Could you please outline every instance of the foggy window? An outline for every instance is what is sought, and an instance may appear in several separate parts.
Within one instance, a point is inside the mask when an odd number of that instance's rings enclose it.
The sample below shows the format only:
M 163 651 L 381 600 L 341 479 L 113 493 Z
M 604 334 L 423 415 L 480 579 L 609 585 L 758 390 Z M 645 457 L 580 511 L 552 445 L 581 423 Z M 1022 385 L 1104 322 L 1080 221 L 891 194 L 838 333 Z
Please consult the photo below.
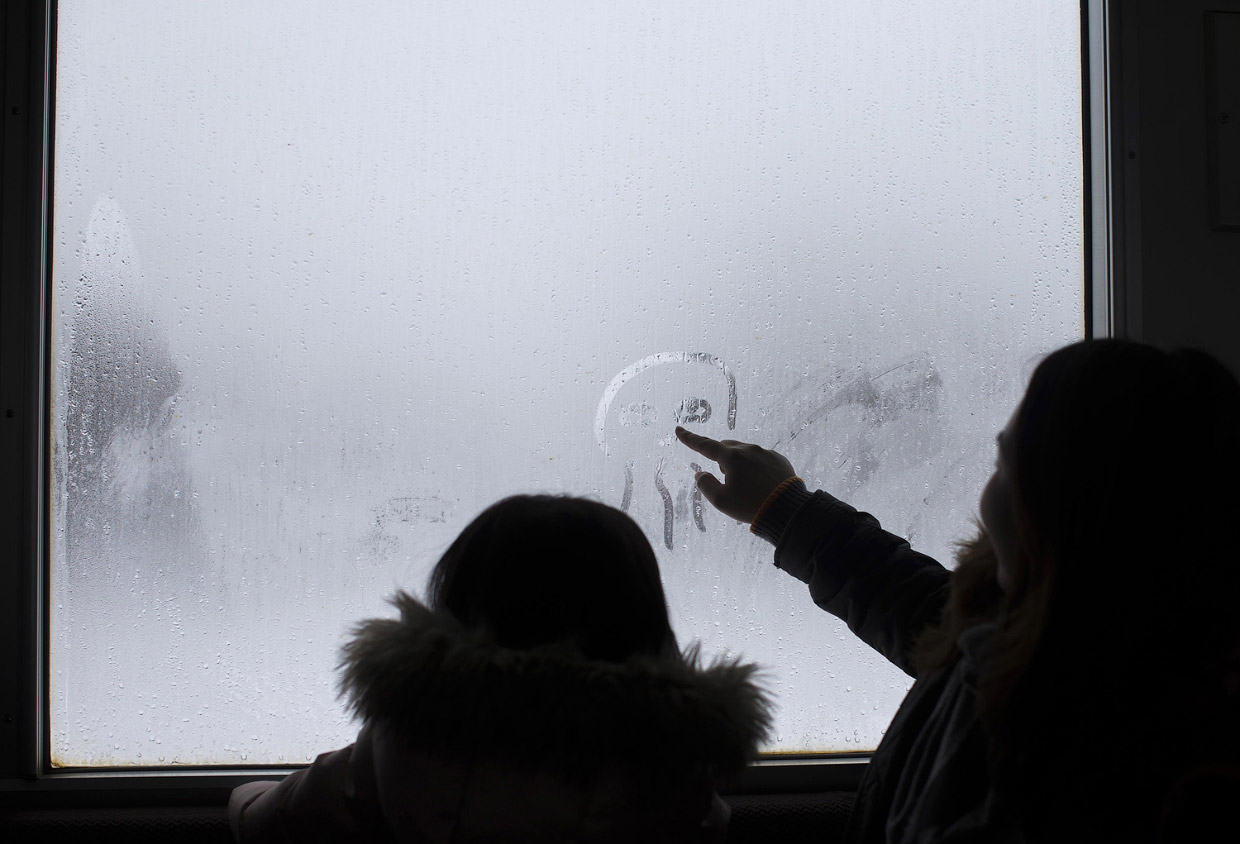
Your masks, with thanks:
M 52 759 L 58 765 L 302 763 L 356 734 L 335 694 L 337 650 L 353 621 L 390 611 L 383 599 L 399 586 L 421 592 L 431 565 L 473 515 L 507 493 L 543 491 L 591 495 L 626 509 L 644 528 L 659 556 L 678 637 L 765 664 L 779 701 L 774 752 L 871 750 L 910 682 L 810 601 L 805 586 L 773 567 L 771 548 L 700 501 L 692 483 L 695 456 L 673 441 L 672 426 L 770 445 L 788 454 L 807 482 L 854 503 L 941 561 L 970 529 L 993 445 L 1037 356 L 1082 335 L 1084 302 L 1078 2 L 616 2 L 73 2 L 59 3 L 55 114 L 50 701 Z

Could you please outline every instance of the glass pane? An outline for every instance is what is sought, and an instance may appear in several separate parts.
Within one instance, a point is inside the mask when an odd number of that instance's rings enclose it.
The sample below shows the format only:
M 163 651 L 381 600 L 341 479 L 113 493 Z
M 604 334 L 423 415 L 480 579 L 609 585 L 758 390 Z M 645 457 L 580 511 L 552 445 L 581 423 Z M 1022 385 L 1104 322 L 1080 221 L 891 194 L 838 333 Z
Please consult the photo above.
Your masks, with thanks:
M 711 509 L 696 515 L 690 454 L 670 438 L 677 418 L 710 435 L 756 441 L 785 450 L 808 482 L 854 502 L 940 560 L 970 527 L 996 433 L 1015 404 L 1032 360 L 1083 332 L 1083 256 L 1078 3 L 1066 0 L 999 7 L 987 2 L 517 2 L 410 4 L 395 2 L 60 2 L 55 142 L 51 668 L 52 754 L 57 765 L 301 763 L 355 734 L 334 692 L 336 652 L 352 621 L 389 611 L 382 599 L 400 585 L 420 591 L 438 553 L 482 507 L 513 491 L 565 491 L 626 505 L 658 550 L 678 635 L 766 664 L 780 704 L 774 751 L 873 749 L 909 682 L 810 601 L 803 586 L 771 566 L 771 549 Z

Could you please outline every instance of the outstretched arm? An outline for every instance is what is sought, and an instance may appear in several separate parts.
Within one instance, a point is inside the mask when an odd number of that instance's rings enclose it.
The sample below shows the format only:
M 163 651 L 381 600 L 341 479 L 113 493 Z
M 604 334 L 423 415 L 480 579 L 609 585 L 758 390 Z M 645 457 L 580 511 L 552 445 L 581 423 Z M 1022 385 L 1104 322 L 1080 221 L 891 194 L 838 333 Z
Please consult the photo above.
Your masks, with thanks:
M 909 657 L 913 643 L 925 627 L 938 619 L 946 602 L 950 584 L 950 572 L 932 558 L 912 550 L 904 539 L 883 530 L 875 518 L 822 491 L 810 493 L 796 475 L 790 462 L 779 453 L 751 444 L 728 440 L 716 441 L 677 427 L 676 434 L 683 444 L 716 463 L 724 477 L 722 481 L 704 470 L 695 476 L 704 497 L 722 513 L 750 523 L 752 531 L 775 545 L 775 565 L 806 583 L 814 603 L 844 620 L 857 635 L 911 676 L 914 672 Z

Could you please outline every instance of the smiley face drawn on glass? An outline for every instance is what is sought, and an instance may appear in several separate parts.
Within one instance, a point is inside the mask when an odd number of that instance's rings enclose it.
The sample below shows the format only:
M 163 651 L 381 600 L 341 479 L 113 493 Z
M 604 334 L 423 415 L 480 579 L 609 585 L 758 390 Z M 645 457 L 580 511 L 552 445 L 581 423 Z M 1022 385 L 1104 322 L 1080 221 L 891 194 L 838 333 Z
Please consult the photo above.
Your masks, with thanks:
M 624 480 L 620 508 L 636 518 L 649 511 L 653 516 L 661 508 L 663 545 L 673 550 L 677 516 L 691 515 L 698 531 L 705 532 L 702 498 L 691 476 L 676 479 L 671 490 L 664 472 L 670 461 L 685 459 L 675 447 L 674 425 L 693 424 L 695 430 L 716 437 L 726 437 L 736 426 L 736 380 L 731 370 L 718 356 L 703 352 L 662 352 L 648 356 L 625 367 L 607 384 L 596 410 L 595 437 L 606 458 L 623 458 Z M 652 478 L 657 500 L 647 494 L 646 478 Z M 697 472 L 701 466 L 691 462 L 688 467 Z

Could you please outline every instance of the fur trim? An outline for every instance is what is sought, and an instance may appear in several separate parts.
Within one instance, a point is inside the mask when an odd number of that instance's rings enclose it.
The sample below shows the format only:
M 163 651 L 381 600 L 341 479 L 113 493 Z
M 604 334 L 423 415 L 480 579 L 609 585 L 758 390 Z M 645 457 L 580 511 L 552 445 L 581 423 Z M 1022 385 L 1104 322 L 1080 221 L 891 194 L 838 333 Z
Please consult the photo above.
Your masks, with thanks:
M 343 647 L 341 689 L 354 713 L 367 721 L 379 722 L 411 745 L 453 753 L 487 754 L 553 763 L 580 774 L 621 763 L 672 773 L 706 769 L 719 774 L 731 773 L 750 761 L 770 730 L 770 697 L 756 684 L 757 666 L 723 658 L 702 666 L 696 645 L 681 658 L 634 657 L 622 663 L 590 661 L 567 647 L 549 646 L 526 651 L 497 647 L 484 631 L 467 630 L 448 614 L 433 611 L 402 590 L 391 601 L 401 611 L 400 619 L 372 619 L 357 625 L 354 638 Z

